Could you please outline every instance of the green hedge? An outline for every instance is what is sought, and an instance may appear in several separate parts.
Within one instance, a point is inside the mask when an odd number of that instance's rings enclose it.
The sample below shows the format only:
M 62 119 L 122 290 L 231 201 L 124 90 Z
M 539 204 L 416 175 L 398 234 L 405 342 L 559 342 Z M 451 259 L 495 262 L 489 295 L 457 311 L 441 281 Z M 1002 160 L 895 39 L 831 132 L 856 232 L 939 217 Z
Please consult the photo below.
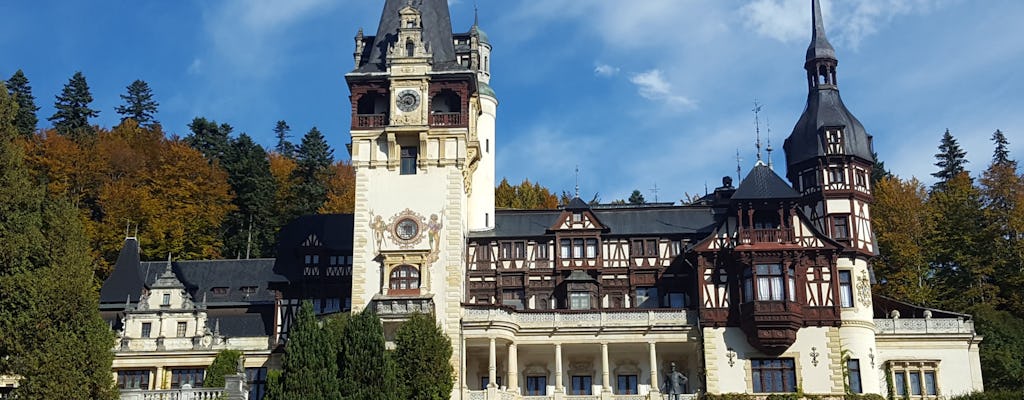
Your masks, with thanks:
M 1020 400 L 1024 399 L 1024 393 L 1020 392 L 1002 391 L 989 391 L 985 392 L 975 392 L 968 394 L 951 397 L 949 400 Z

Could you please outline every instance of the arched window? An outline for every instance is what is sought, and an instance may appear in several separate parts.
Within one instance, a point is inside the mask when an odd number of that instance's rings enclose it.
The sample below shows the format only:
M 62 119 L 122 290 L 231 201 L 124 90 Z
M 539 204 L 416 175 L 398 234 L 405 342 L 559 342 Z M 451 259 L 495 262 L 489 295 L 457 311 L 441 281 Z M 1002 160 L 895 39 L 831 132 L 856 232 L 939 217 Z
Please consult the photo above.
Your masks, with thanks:
M 397 294 L 418 294 L 420 285 L 420 275 L 418 269 L 410 265 L 401 265 L 393 269 L 390 275 L 389 283 L 390 293 Z
M 407 56 L 410 57 L 414 56 L 415 45 L 414 44 L 412 40 L 411 39 L 406 41 L 406 48 Z
M 434 113 L 460 113 L 462 104 L 461 97 L 455 91 L 448 89 L 443 89 L 431 98 L 431 111 Z

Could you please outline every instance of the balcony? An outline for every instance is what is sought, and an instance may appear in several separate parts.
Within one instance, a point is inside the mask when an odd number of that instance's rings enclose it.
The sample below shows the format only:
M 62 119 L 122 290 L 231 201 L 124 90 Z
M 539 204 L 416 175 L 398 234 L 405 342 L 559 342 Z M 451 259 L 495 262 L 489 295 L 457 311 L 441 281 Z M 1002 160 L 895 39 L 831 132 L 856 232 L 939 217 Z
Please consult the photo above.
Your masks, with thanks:
M 181 389 L 159 390 L 128 390 L 122 389 L 120 392 L 120 400 L 218 400 L 228 398 L 226 388 L 190 388 L 188 384 Z
M 441 112 L 430 114 L 430 125 L 436 127 L 462 127 L 466 126 L 465 119 L 462 113 L 457 112 L 453 113 Z
M 875 319 L 874 321 L 876 334 L 881 335 L 915 334 L 915 335 L 928 334 L 974 334 L 975 330 L 973 321 L 960 318 L 909 318 L 905 319 Z
M 366 129 L 379 128 L 387 126 L 387 114 L 356 114 L 353 123 L 353 129 Z
M 645 309 L 602 311 L 516 311 L 505 308 L 490 306 L 466 306 L 462 324 L 468 328 L 480 328 L 503 327 L 518 333 L 585 332 L 675 331 L 696 326 L 697 315 L 695 311 L 682 309 Z
M 404 319 L 410 314 L 414 313 L 429 314 L 434 312 L 434 305 L 431 295 L 423 296 L 410 296 L 406 297 L 398 296 L 389 296 L 375 295 L 372 301 L 375 312 L 383 319 Z
M 740 236 L 740 244 L 750 245 L 753 244 L 766 244 L 770 243 L 779 244 L 785 244 L 794 242 L 794 234 L 792 228 L 782 228 L 780 229 L 742 229 Z

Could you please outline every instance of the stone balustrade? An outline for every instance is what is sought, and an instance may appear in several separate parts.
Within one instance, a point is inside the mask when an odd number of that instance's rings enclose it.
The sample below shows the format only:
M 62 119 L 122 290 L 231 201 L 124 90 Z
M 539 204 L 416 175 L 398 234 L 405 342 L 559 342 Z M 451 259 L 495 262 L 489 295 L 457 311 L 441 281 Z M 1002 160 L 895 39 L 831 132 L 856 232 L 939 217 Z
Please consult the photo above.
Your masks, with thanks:
M 621 394 L 601 395 L 568 395 L 564 394 L 533 396 L 523 396 L 516 393 L 504 391 L 497 391 L 497 397 L 488 397 L 488 390 L 471 390 L 467 392 L 466 400 L 471 400 L 601 400 L 605 399 L 616 400 L 661 400 L 668 396 L 654 393 L 648 394 L 633 394 L 625 395 Z M 679 397 L 682 400 L 695 400 L 698 396 L 694 394 L 684 394 Z
M 962 318 L 897 318 L 893 319 L 875 319 L 874 322 L 876 334 L 884 335 L 885 334 L 971 334 L 975 333 L 974 322 L 971 320 L 966 320 Z
M 120 397 L 121 400 L 217 400 L 222 398 L 225 393 L 225 389 L 221 388 L 198 388 L 194 389 L 151 390 L 121 390 Z

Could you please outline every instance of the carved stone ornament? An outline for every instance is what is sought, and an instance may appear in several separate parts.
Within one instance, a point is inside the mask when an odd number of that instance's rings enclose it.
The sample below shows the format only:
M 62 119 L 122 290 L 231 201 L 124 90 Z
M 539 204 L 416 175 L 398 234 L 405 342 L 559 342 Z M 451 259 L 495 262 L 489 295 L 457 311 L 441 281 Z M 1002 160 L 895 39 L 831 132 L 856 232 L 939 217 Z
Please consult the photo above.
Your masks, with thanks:
M 393 242 L 398 245 L 400 249 L 410 249 L 423 241 L 424 237 L 423 233 L 426 222 L 425 218 L 421 215 L 407 208 L 390 219 L 387 225 L 389 227 L 388 232 Z
M 868 275 L 866 271 L 861 271 L 860 277 L 859 277 L 857 285 L 858 297 L 859 302 L 863 307 L 867 308 L 871 307 L 871 294 L 870 281 Z

